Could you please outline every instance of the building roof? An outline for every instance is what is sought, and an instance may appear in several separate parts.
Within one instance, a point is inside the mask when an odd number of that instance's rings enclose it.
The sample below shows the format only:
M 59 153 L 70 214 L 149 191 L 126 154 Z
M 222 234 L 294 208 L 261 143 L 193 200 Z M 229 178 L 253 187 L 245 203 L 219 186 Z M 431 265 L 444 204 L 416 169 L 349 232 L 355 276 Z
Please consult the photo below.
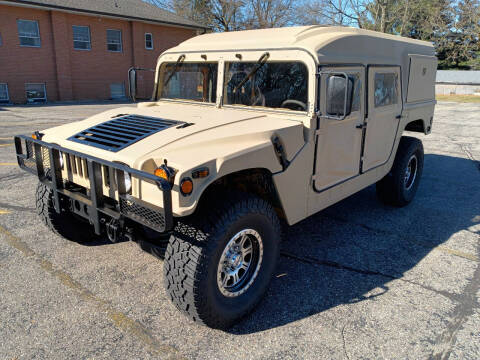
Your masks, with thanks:
M 182 17 L 141 0 L 1 0 L 0 4 L 7 4 L 28 7 L 54 9 L 61 11 L 80 13 L 92 15 L 120 18 L 127 20 L 134 20 L 197 29 L 207 29 L 207 27 L 190 20 Z
M 438 70 L 436 77 L 436 83 L 440 83 L 463 84 L 476 84 L 474 85 L 480 84 L 480 71 L 450 70 Z

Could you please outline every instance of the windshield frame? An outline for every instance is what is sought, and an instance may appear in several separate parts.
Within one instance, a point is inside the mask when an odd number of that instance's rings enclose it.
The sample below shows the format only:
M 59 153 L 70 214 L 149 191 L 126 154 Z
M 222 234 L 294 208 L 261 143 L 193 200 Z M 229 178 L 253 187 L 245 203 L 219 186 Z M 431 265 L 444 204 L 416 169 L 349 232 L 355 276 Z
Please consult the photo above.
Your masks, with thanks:
M 197 50 L 179 52 L 173 51 L 167 51 L 159 57 L 156 70 L 157 71 L 156 82 L 153 94 L 153 101 L 163 102 L 176 102 L 204 106 L 215 106 L 218 108 L 230 108 L 248 111 L 263 112 L 285 114 L 302 117 L 308 116 L 309 119 L 315 112 L 316 81 L 316 77 L 318 62 L 312 54 L 303 48 L 267 48 L 265 49 L 235 49 L 195 51 Z M 270 56 L 267 62 L 299 62 L 305 64 L 307 71 L 307 111 L 292 110 L 284 108 L 275 108 L 234 104 L 224 104 L 224 97 L 225 62 L 240 62 L 255 63 L 267 50 Z M 209 62 L 214 62 L 218 63 L 217 85 L 217 91 L 216 104 L 187 100 L 181 100 L 164 98 L 160 97 L 161 87 L 159 80 L 161 65 L 166 62 L 176 62 L 180 54 L 185 54 L 186 56 L 184 63 Z

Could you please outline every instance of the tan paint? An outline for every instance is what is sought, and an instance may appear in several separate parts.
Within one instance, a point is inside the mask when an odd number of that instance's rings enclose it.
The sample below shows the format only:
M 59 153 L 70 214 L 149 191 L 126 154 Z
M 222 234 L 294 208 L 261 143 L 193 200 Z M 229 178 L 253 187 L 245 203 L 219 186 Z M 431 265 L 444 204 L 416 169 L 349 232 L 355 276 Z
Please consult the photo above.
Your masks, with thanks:
M 173 212 L 176 217 L 193 213 L 204 190 L 215 180 L 225 175 L 246 169 L 262 168 L 270 171 L 288 223 L 293 224 L 318 211 L 380 180 L 391 168 L 402 133 L 409 121 L 422 120 L 425 125 L 425 133 L 429 133 L 435 102 L 432 96 L 436 60 L 433 46 L 425 42 L 353 28 L 310 26 L 201 35 L 186 41 L 162 54 L 157 62 L 157 72 L 162 62 L 176 61 L 180 54 L 185 54 L 185 62 L 211 61 L 219 63 L 216 104 L 210 104 L 162 99 L 138 105 L 137 109 L 121 108 L 107 111 L 82 121 L 46 130 L 44 140 L 81 152 L 111 161 L 121 162 L 135 168 L 151 172 L 165 160 L 177 170 L 172 197 Z M 224 86 L 223 68 L 226 61 L 238 61 L 236 54 L 242 54 L 242 61 L 256 62 L 266 50 L 270 53 L 269 61 L 302 61 L 309 71 L 307 112 L 222 104 Z M 195 125 L 180 129 L 173 127 L 159 132 L 115 153 L 69 141 L 68 137 L 89 127 L 108 120 L 113 116 L 129 113 L 189 122 Z M 318 64 L 322 70 L 358 72 L 362 83 L 362 96 L 368 92 L 370 96 L 360 108 L 344 120 L 336 120 L 325 118 L 325 83 L 321 76 L 320 94 L 316 94 Z M 397 71 L 399 79 L 397 92 L 401 94 L 397 105 L 375 110 L 372 98 L 375 72 Z M 163 198 L 155 184 L 133 180 L 133 195 L 153 204 L 162 205 Z M 191 175 L 192 170 L 206 165 L 210 170 L 209 177 L 202 179 L 194 179 L 194 192 L 187 198 L 178 192 L 180 179 Z M 277 158 L 271 140 L 277 136 L 284 146 L 286 157 L 291 163 L 284 172 Z M 356 127 L 367 122 L 362 173 L 359 168 L 362 150 L 362 130 Z M 318 117 L 314 110 L 318 95 L 320 106 Z M 424 77 L 418 81 L 413 73 Z M 85 185 L 83 179 L 73 179 Z

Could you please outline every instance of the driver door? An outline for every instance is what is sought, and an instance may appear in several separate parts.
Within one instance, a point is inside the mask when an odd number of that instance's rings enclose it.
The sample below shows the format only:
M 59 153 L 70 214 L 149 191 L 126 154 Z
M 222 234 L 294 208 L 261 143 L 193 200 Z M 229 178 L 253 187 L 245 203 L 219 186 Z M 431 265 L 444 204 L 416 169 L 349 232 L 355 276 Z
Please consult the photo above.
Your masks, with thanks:
M 313 179 L 313 184 L 315 191 L 320 192 L 338 184 L 359 174 L 364 124 L 364 113 L 365 71 L 363 67 L 330 67 L 332 68 L 321 68 L 318 98 L 319 105 L 318 126 L 316 134 L 316 155 Z M 328 97 L 329 87 L 333 76 L 342 77 L 347 76 L 352 85 L 351 98 L 351 111 L 345 115 L 330 114 L 331 108 Z

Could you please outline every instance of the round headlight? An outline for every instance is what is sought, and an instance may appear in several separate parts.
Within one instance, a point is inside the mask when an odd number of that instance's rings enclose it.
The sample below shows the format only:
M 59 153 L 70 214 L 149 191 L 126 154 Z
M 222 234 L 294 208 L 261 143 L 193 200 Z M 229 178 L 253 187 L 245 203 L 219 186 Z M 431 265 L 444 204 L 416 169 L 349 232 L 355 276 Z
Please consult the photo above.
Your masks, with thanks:
M 132 188 L 132 184 L 130 174 L 128 172 L 124 172 L 124 177 L 125 189 L 126 193 L 128 193 L 130 192 Z

